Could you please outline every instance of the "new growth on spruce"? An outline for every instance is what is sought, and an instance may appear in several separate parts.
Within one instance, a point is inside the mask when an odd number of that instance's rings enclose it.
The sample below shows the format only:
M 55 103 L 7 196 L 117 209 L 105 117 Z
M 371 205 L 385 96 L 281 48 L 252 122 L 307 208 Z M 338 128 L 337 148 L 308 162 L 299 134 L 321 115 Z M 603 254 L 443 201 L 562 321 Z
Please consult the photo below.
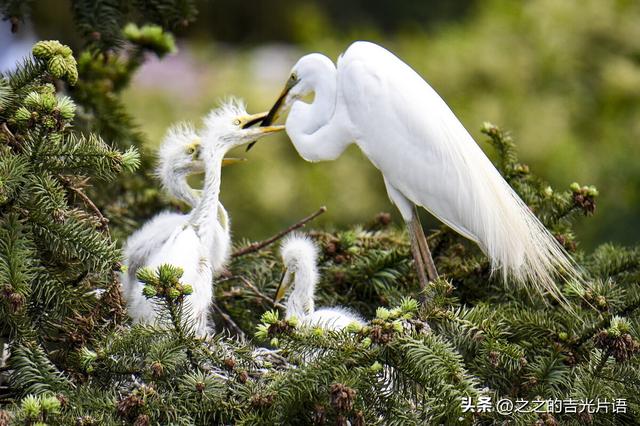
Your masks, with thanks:
M 133 148 L 125 152 L 112 148 L 97 135 L 78 132 L 73 126 L 77 106 L 71 98 L 57 93 L 67 84 L 75 84 L 78 77 L 76 63 L 70 48 L 54 40 L 34 44 L 33 57 L 25 59 L 15 72 L 0 76 L 0 249 L 0 327 L 8 355 L 9 391 L 3 398 L 32 395 L 20 403 L 15 417 L 27 424 L 50 421 L 60 412 L 60 405 L 54 408 L 50 394 L 60 395 L 73 387 L 68 377 L 75 368 L 71 354 L 100 330 L 118 321 L 121 310 L 116 275 L 119 265 L 120 254 L 109 234 L 104 217 L 84 191 L 89 179 L 108 181 L 125 171 L 133 171 L 139 163 L 137 151 Z M 102 296 L 95 293 L 100 288 Z
M 578 184 L 554 189 L 518 160 L 512 136 L 489 122 L 482 126 L 499 171 L 585 272 L 585 283 L 559 283 L 574 314 L 569 316 L 551 297 L 508 286 L 492 275 L 489 261 L 476 246 L 443 225 L 429 234 L 428 243 L 441 276 L 420 292 L 406 233 L 382 213 L 368 223 L 334 231 L 311 229 L 306 234 L 317 244 L 319 277 L 315 298 L 317 306 L 346 306 L 368 319 L 365 324 L 353 323 L 340 331 L 306 326 L 296 318 L 284 319 L 284 307 L 272 301 L 284 268 L 274 246 L 239 242 L 227 273 L 215 283 L 215 335 L 196 339 L 184 314 L 191 289 L 180 269 L 168 264 L 137 272 L 143 294 L 156 305 L 161 320 L 154 324 L 130 324 L 119 292 L 120 242 L 143 220 L 167 204 L 151 177 L 152 153 L 138 150 L 145 141 L 119 96 L 149 51 L 161 57 L 176 48 L 168 30 L 185 25 L 196 17 L 193 1 L 122 2 L 71 0 L 74 19 L 87 47 L 75 56 L 67 46 L 55 41 L 40 41 L 16 70 L 0 77 L 0 332 L 10 356 L 0 371 L 0 425 L 148 425 L 152 424 L 323 425 L 526 424 L 640 424 L 640 248 L 604 244 L 591 253 L 582 251 L 572 224 L 606 212 L 596 208 L 598 189 Z M 509 414 L 472 409 L 481 398 L 533 401 L 537 399 L 625 401 L 625 411 L 590 413 L 521 412 Z M 11 1 L 1 8 L 16 30 L 30 3 Z

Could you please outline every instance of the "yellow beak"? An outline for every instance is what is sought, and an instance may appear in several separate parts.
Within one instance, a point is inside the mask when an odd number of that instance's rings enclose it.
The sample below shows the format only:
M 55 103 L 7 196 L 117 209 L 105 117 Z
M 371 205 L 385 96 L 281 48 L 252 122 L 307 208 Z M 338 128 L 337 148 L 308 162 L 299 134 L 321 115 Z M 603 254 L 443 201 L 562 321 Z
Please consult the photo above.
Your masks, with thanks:
M 261 126 L 269 126 L 277 120 L 280 111 L 284 105 L 287 96 L 289 92 L 300 80 L 295 80 L 289 79 L 281 93 L 272 107 L 264 117 L 263 117 Z M 253 141 L 247 146 L 246 151 L 248 151 L 254 146 L 257 141 Z
M 241 163 L 247 161 L 247 159 L 245 158 L 236 158 L 231 157 L 227 158 L 224 158 L 222 161 L 222 167 L 224 167 Z
M 288 271 L 285 269 L 277 289 L 276 292 L 274 299 L 274 304 L 276 304 L 280 302 L 284 297 L 288 288 L 290 281 L 291 281 L 289 275 Z
M 245 117 L 241 120 L 242 124 L 242 128 L 245 129 L 251 127 L 256 124 L 260 122 L 268 115 L 268 111 L 250 115 Z

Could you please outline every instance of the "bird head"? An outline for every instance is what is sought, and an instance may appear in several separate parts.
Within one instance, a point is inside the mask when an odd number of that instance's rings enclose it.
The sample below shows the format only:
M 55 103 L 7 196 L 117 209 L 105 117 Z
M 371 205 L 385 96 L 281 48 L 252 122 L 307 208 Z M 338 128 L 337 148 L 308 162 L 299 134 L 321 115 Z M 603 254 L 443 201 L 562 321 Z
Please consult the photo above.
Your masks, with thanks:
M 291 106 L 294 101 L 303 99 L 314 92 L 317 82 L 328 72 L 335 71 L 335 67 L 332 61 L 324 55 L 317 53 L 313 53 L 303 56 L 292 68 L 289 77 L 280 95 L 262 122 L 262 125 L 269 125 L 277 120 L 280 114 L 287 111 Z
M 335 67 L 332 61 L 324 55 L 317 53 L 312 53 L 302 57 L 292 68 L 284 88 L 274 104 L 262 121 L 261 126 L 269 126 L 277 120 L 281 114 L 289 110 L 294 101 L 305 99 L 314 93 L 317 81 L 328 72 L 335 71 Z M 254 141 L 247 146 L 247 151 L 252 148 L 256 141 Z
M 312 240 L 305 236 L 297 234 L 293 234 L 283 241 L 280 251 L 284 266 L 283 275 L 274 298 L 276 304 L 284 298 L 288 290 L 295 281 L 297 285 L 293 292 L 298 291 L 305 294 L 312 302 L 317 280 L 317 249 Z
M 159 149 L 158 166 L 156 172 L 164 184 L 181 177 L 185 177 L 191 174 L 204 171 L 204 165 L 200 157 L 201 145 L 201 140 L 193 126 L 187 123 L 179 123 L 169 128 Z
M 205 128 L 203 134 L 203 138 L 208 145 L 215 149 L 221 149 L 227 151 L 235 147 L 250 143 L 269 134 L 284 130 L 284 126 L 274 126 L 252 127 L 256 124 L 260 123 L 266 116 L 267 112 L 252 115 L 248 114 L 243 103 L 236 100 L 231 100 L 224 103 L 219 107 L 209 113 L 204 122 Z

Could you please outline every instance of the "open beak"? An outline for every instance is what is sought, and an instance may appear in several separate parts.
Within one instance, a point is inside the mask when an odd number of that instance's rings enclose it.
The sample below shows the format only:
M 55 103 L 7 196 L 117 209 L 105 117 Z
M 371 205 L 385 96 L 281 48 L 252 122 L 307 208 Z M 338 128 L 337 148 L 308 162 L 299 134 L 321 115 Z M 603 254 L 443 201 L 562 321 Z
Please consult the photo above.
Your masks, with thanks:
M 231 157 L 227 158 L 223 158 L 222 163 L 222 167 L 224 167 L 241 163 L 247 161 L 247 159 L 245 158 L 236 158 Z
M 287 83 L 276 101 L 262 122 L 261 126 L 266 126 L 271 124 L 277 120 L 279 116 L 280 111 L 284 104 L 286 98 L 289 92 L 299 81 L 297 80 L 288 79 Z
M 297 84 L 299 80 L 289 79 L 286 84 L 284 88 L 276 101 L 272 107 L 268 112 L 262 121 L 261 126 L 269 126 L 279 118 L 279 114 L 283 107 L 288 94 L 293 87 Z M 253 141 L 247 146 L 246 151 L 248 151 L 254 146 L 257 141 Z
M 279 303 L 284 297 L 292 280 L 292 275 L 289 270 L 285 268 L 274 298 L 274 304 Z
M 249 128 L 262 121 L 266 118 L 269 112 L 265 111 L 266 112 L 263 112 L 251 115 L 248 116 L 243 119 L 244 123 L 242 126 L 243 130 Z
M 255 127 L 243 129 L 244 134 L 243 139 L 247 141 L 248 143 L 253 144 L 259 139 L 270 134 L 279 132 L 285 129 L 285 125 L 272 125 L 274 126 Z

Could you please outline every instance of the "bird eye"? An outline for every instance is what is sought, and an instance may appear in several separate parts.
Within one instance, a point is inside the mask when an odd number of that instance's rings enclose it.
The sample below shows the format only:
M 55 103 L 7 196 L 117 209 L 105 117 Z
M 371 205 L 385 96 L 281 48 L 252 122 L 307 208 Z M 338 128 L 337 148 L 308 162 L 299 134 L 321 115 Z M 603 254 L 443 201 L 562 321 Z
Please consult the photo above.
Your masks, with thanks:
M 298 78 L 297 77 L 295 73 L 292 73 L 290 77 L 291 82 L 292 81 L 294 81 Z
M 187 149 L 187 154 L 193 154 L 195 151 L 195 147 L 193 146 L 189 146 Z
M 233 124 L 237 126 L 241 124 L 241 120 L 239 119 L 235 119 L 233 122 Z

